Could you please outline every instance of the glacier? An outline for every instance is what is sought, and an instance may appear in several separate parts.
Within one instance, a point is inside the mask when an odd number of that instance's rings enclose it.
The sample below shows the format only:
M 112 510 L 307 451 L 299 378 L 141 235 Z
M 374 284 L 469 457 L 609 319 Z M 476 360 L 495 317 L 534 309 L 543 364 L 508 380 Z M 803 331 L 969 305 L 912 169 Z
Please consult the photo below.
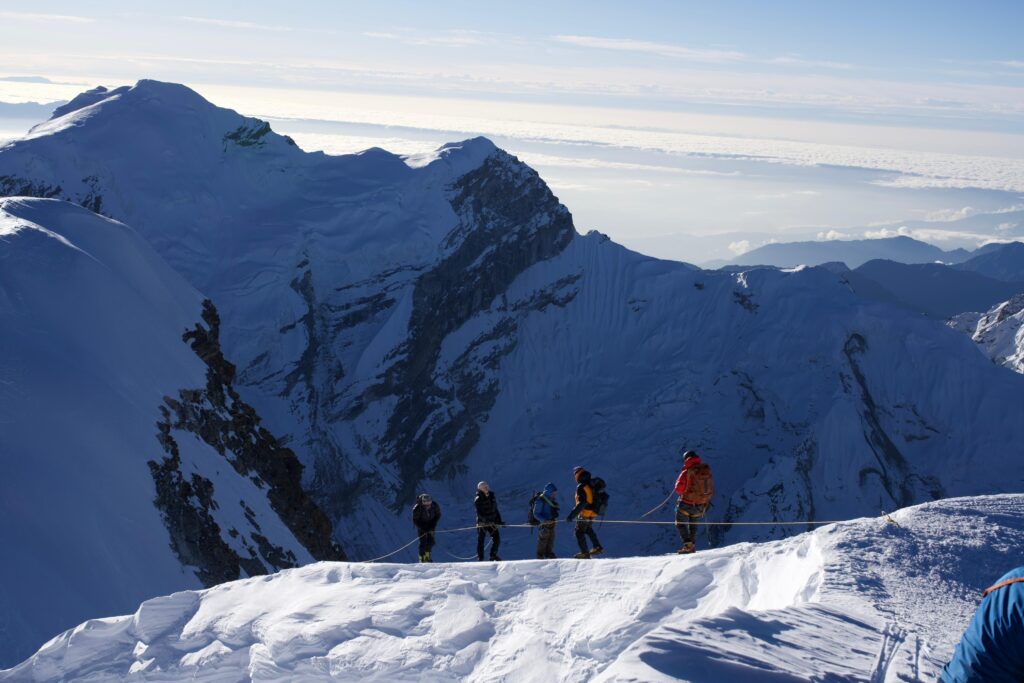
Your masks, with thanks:
M 1024 495 L 948 499 L 901 510 L 886 518 L 852 520 L 782 540 L 757 544 L 743 543 L 690 556 L 425 565 L 325 563 L 147 600 L 132 615 L 90 620 L 52 639 L 24 663 L 0 674 L 0 681 L 79 680 L 202 681 L 492 681 L 501 680 L 620 681 L 758 681 L 859 680 L 889 683 L 935 679 L 978 604 L 982 590 L 1020 560 L 1018 551 L 1024 541 Z

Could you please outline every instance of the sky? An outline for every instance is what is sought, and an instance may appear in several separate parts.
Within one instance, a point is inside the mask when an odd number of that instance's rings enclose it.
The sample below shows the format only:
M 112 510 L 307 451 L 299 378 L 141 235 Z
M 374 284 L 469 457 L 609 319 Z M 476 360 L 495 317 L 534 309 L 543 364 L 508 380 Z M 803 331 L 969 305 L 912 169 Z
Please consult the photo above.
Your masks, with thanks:
M 1024 4 L 1016 2 L 598 2 L 438 3 L 260 2 L 180 1 L 170 5 L 114 2 L 0 2 L 0 139 L 23 134 L 40 114 L 10 104 L 66 100 L 89 86 L 129 84 L 144 77 L 186 83 L 217 104 L 266 118 L 305 148 L 344 154 L 376 145 L 400 153 L 422 152 L 448 141 L 483 133 L 536 168 L 570 210 L 581 233 L 594 228 L 644 253 L 698 262 L 729 258 L 769 241 L 858 238 L 907 233 L 949 248 L 1024 236 L 1024 51 L 1019 36 Z

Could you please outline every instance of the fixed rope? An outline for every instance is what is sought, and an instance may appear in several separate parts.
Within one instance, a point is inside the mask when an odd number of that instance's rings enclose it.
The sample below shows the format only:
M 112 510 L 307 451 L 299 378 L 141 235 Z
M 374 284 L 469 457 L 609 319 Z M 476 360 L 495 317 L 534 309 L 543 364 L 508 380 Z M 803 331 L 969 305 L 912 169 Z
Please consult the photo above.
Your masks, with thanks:
M 805 520 L 801 521 L 693 521 L 689 523 L 706 527 L 717 526 L 819 526 L 843 523 L 851 520 Z M 605 520 L 600 521 L 609 524 L 655 526 L 677 526 L 677 521 L 631 520 Z M 369 560 L 360 561 L 362 563 L 375 563 L 393 556 L 418 542 L 422 536 L 418 535 L 406 544 L 382 556 Z M 479 524 L 460 528 L 437 530 L 433 534 L 447 534 L 478 530 Z M 527 524 L 503 524 L 500 528 L 521 528 L 534 529 L 535 525 Z M 475 559 L 476 555 L 461 557 L 443 549 L 445 553 L 454 558 L 461 560 L 468 560 Z M 888 522 L 897 523 L 886 514 L 884 518 Z

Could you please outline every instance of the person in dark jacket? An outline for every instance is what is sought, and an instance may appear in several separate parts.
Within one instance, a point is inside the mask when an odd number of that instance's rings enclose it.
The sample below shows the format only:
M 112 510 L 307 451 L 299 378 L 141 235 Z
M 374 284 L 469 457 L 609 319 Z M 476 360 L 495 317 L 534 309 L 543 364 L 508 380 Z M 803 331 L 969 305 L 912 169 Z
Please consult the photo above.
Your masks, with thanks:
M 478 485 L 474 503 L 476 511 L 477 525 L 477 560 L 481 562 L 484 558 L 485 539 L 489 533 L 492 542 L 490 550 L 489 559 L 493 561 L 499 561 L 498 551 L 500 544 L 500 538 L 499 527 L 504 525 L 497 504 L 495 496 L 486 482 L 481 481 Z
M 593 521 L 598 516 L 594 507 L 595 497 L 591 482 L 591 474 L 581 466 L 577 466 L 574 470 L 574 477 L 577 483 L 575 495 L 575 506 L 566 518 L 569 523 L 577 520 L 574 531 L 577 542 L 581 551 L 574 556 L 578 559 L 588 559 L 603 552 L 603 548 L 593 528 Z M 587 538 L 589 538 L 593 547 L 588 549 Z
M 435 529 L 441 517 L 441 510 L 439 504 L 431 499 L 431 495 L 423 493 L 418 497 L 412 511 L 412 520 L 419 534 L 419 561 L 427 563 L 432 562 L 431 552 L 435 542 Z
M 557 490 L 554 484 L 549 482 L 534 502 L 533 509 L 533 514 L 539 525 L 539 533 L 537 549 L 537 559 L 555 559 L 554 546 L 559 507 L 556 497 Z
M 675 486 L 675 491 L 679 496 L 676 511 L 676 528 L 683 545 L 678 552 L 682 554 L 694 553 L 696 546 L 696 536 L 699 522 L 706 512 L 708 507 L 707 492 L 697 490 L 698 471 L 707 470 L 710 478 L 709 470 L 695 451 L 687 450 L 684 454 L 684 464 Z M 713 494 L 713 487 L 708 479 L 708 484 Z
M 944 668 L 940 676 L 941 683 L 1006 683 L 1024 681 L 1024 567 L 1019 567 L 1006 574 L 984 593 L 979 607 L 956 648 L 951 660 Z

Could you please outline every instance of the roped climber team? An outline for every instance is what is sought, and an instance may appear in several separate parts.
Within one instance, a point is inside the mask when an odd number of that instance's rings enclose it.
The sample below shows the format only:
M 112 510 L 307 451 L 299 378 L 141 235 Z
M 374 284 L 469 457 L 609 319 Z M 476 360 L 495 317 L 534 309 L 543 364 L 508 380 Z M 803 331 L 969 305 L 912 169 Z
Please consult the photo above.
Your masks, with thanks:
M 714 491 L 710 467 L 692 450 L 683 448 L 683 466 L 674 489 L 677 499 L 675 524 L 682 543 L 679 554 L 695 553 L 697 527 L 710 506 Z M 604 480 L 594 476 L 581 465 L 572 470 L 576 484 L 574 506 L 566 517 L 567 523 L 575 523 L 574 534 L 580 550 L 574 557 L 578 559 L 589 559 L 602 553 L 603 547 L 594 529 L 594 522 L 606 514 L 609 498 Z M 499 511 L 496 496 L 487 483 L 480 481 L 474 499 L 477 535 L 476 559 L 484 561 L 488 535 L 490 539 L 488 560 L 499 561 L 500 528 L 506 526 Z M 529 502 L 528 517 L 529 524 L 540 527 L 536 554 L 538 559 L 555 559 L 554 546 L 559 509 L 556 498 L 557 488 L 550 481 L 541 492 L 535 493 Z M 420 562 L 432 562 L 432 549 L 435 543 L 435 529 L 441 517 L 440 506 L 425 492 L 418 497 L 412 511 L 412 521 L 418 532 Z

